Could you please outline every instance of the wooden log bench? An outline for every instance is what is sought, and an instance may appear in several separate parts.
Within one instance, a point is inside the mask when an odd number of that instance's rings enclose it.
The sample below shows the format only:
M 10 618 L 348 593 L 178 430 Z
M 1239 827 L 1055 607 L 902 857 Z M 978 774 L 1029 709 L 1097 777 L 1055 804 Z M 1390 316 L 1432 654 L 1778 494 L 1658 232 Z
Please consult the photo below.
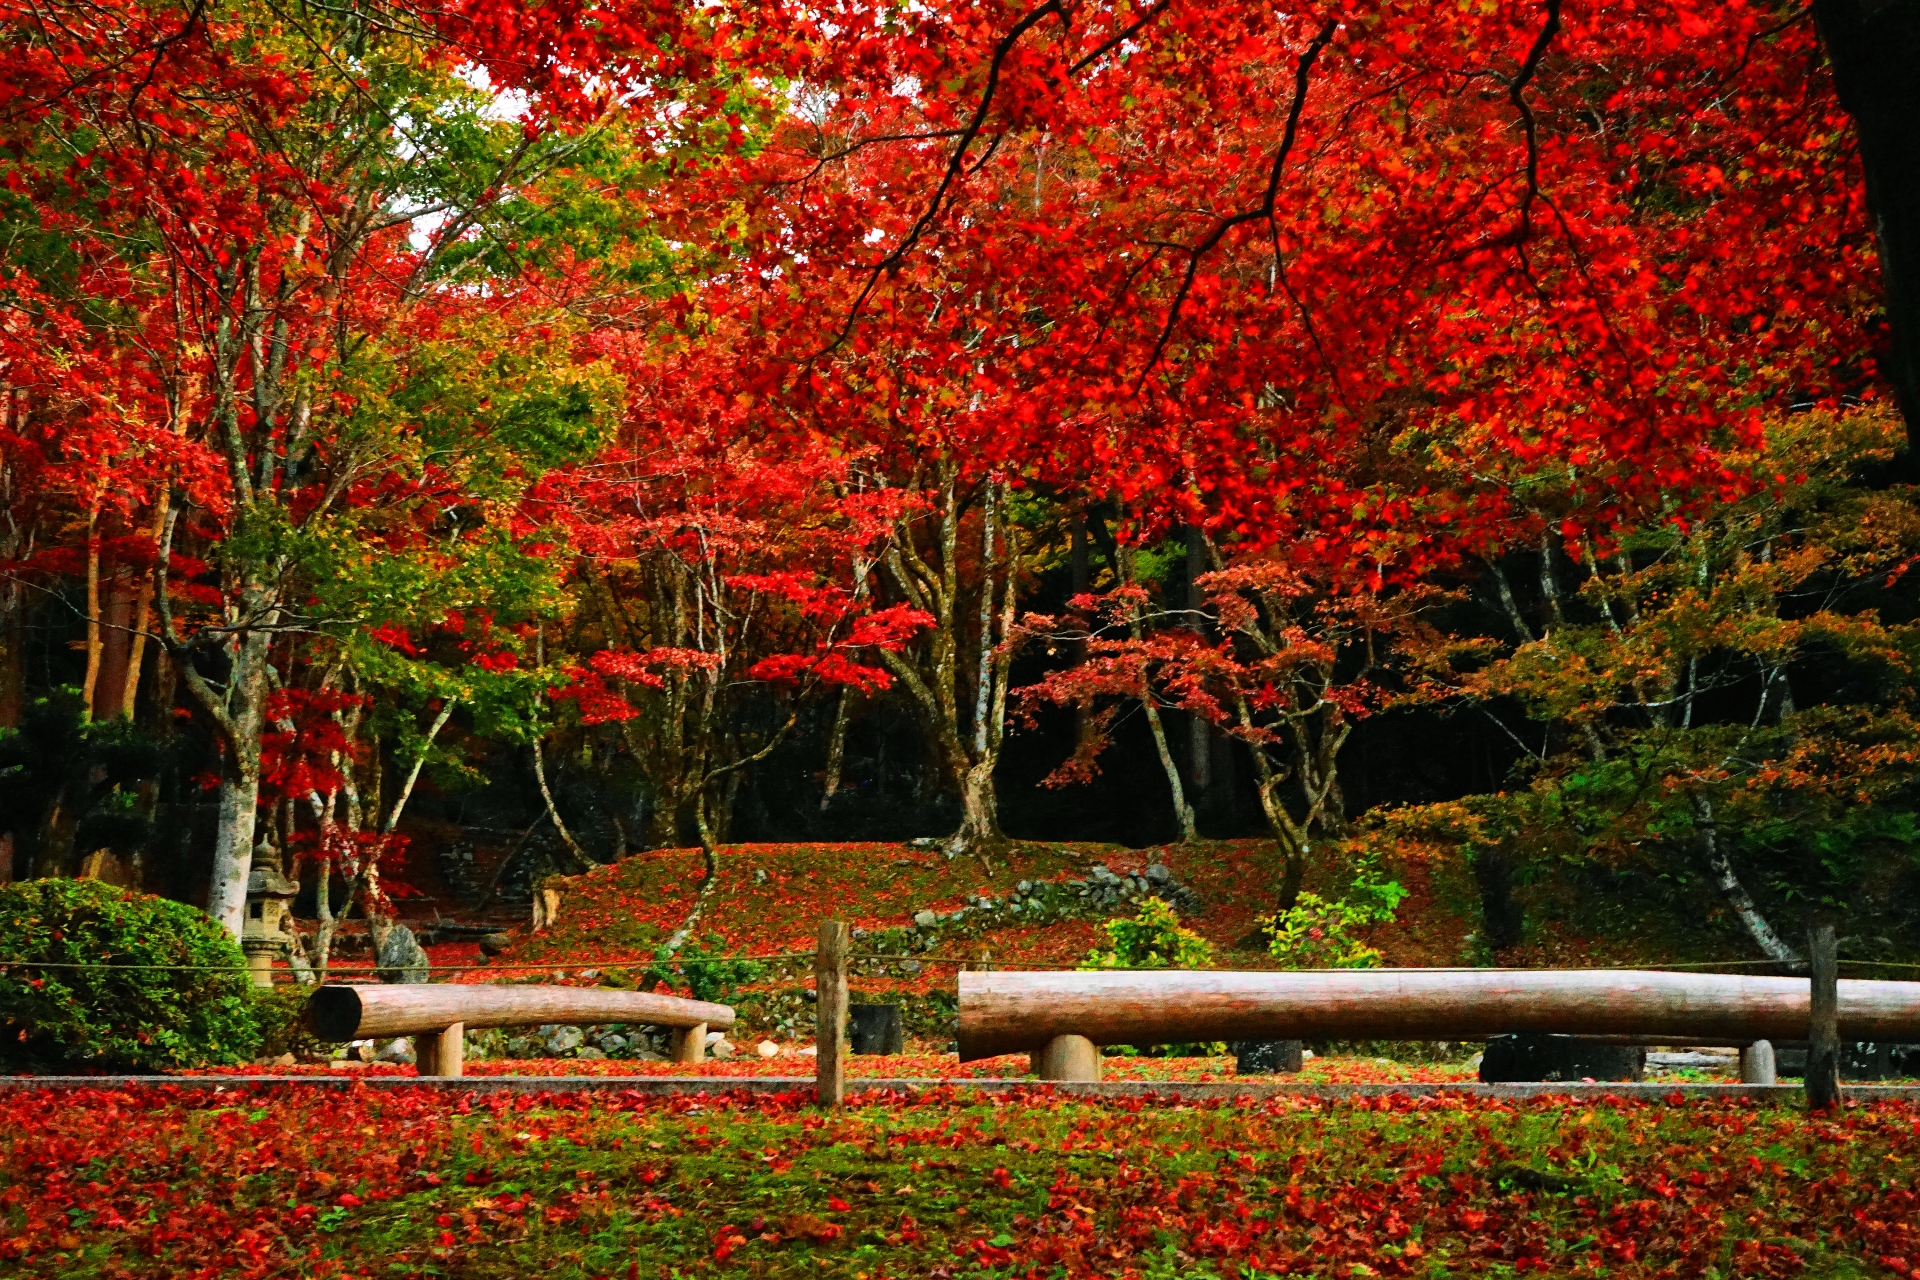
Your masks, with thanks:
M 309 998 L 304 1015 L 307 1028 L 323 1041 L 338 1042 L 387 1036 L 414 1036 L 417 1069 L 422 1076 L 458 1077 L 463 1074 L 463 1034 L 466 1029 L 554 1024 L 628 1023 L 664 1027 L 672 1032 L 672 1061 L 696 1065 L 703 1060 L 708 1029 L 724 1031 L 735 1024 L 735 1011 L 727 1005 L 651 993 L 551 985 L 486 985 L 470 984 L 370 985 L 324 985 Z
M 1063 972 L 967 971 L 959 975 L 958 1049 L 961 1062 L 1027 1050 L 1041 1079 L 1098 1080 L 1101 1046 L 1258 1039 L 1416 1040 L 1467 1039 L 1521 1032 L 1600 1036 L 1626 1043 L 1733 1043 L 1805 1039 L 1812 1011 L 1808 979 L 1638 970 L 1376 969 L 1278 972 L 1125 971 Z M 1851 980 L 1838 982 L 1838 1022 L 1850 1040 L 1920 1042 L 1920 982 Z

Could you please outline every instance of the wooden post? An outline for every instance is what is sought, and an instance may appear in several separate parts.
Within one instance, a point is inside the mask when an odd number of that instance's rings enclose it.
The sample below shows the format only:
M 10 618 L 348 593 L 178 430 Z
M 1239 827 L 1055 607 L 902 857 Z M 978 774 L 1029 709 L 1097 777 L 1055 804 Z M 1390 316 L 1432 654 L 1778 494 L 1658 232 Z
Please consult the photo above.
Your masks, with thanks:
M 1805 1073 L 1805 1089 L 1809 1107 L 1818 1111 L 1840 1105 L 1837 947 L 1833 925 L 1820 925 L 1811 930 L 1809 936 L 1809 957 L 1811 981 L 1809 1043 Z
M 1777 1083 L 1776 1057 L 1771 1041 L 1759 1040 L 1742 1048 L 1740 1054 L 1741 1083 L 1771 1085 Z
M 846 1021 L 849 1000 L 848 983 L 849 929 L 844 922 L 828 920 L 821 923 L 818 933 L 815 970 L 816 982 L 816 1062 L 817 1100 L 821 1107 L 837 1107 L 843 1103 L 845 1092 Z
M 1075 1035 L 1062 1035 L 1052 1038 L 1042 1049 L 1034 1051 L 1031 1057 L 1032 1069 L 1040 1079 L 1051 1081 L 1097 1082 L 1101 1079 L 1101 1059 L 1098 1047 L 1086 1037 Z
M 678 1064 L 698 1065 L 705 1060 L 705 1041 L 707 1033 L 706 1024 L 702 1023 L 684 1028 L 674 1028 L 671 1033 L 672 1061 Z
M 464 1039 L 464 1024 L 455 1023 L 441 1030 L 420 1033 L 415 1036 L 416 1069 L 419 1076 L 426 1077 L 458 1078 L 463 1075 Z

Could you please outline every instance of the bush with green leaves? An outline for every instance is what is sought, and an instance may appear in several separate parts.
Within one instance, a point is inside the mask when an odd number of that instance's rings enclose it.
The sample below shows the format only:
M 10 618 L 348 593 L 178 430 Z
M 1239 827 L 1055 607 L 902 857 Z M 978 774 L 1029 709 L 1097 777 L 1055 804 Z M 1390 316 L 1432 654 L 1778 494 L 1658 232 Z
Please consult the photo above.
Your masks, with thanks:
M 257 1052 L 263 1035 L 241 952 L 233 938 L 197 908 L 93 881 L 42 879 L 0 886 L 0 1070 L 125 1070 L 151 1072 L 245 1061 Z
M 1160 898 L 1149 898 L 1142 901 L 1137 915 L 1131 919 L 1111 919 L 1103 925 L 1111 945 L 1105 950 L 1096 949 L 1078 966 L 1083 970 L 1112 969 L 1190 969 L 1207 967 L 1213 960 L 1212 946 L 1204 937 L 1182 926 L 1175 908 Z
M 1300 893 L 1294 905 L 1285 911 L 1256 918 L 1259 929 L 1268 937 L 1270 954 L 1295 969 L 1371 968 L 1380 966 L 1383 953 L 1354 936 L 1353 931 L 1371 925 L 1393 922 L 1399 904 L 1409 893 L 1398 881 L 1384 878 L 1372 858 L 1360 859 L 1345 897 L 1329 900 L 1309 891 Z
M 709 934 L 704 942 L 690 938 L 676 954 L 670 954 L 664 945 L 656 950 L 655 961 L 642 976 L 639 986 L 646 990 L 658 982 L 670 990 L 685 989 L 695 1000 L 719 1001 L 740 987 L 761 980 L 766 966 L 750 959 L 725 957 L 721 952 L 727 941 L 718 934 Z
M 1293 907 L 1274 915 L 1258 917 L 1258 923 L 1269 940 L 1269 953 L 1297 969 L 1361 968 L 1379 967 L 1383 953 L 1352 936 L 1351 929 L 1374 922 L 1371 908 L 1342 899 L 1329 901 L 1311 892 L 1302 891 Z

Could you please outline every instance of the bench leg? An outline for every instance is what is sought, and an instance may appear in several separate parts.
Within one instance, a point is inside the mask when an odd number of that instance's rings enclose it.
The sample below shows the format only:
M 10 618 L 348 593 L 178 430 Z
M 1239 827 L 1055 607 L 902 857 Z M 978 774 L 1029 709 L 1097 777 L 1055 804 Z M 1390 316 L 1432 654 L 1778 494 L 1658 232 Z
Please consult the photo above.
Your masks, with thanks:
M 1031 1055 L 1032 1070 L 1042 1080 L 1070 1082 L 1098 1082 L 1101 1078 L 1101 1060 L 1098 1047 L 1085 1037 L 1074 1035 L 1063 1035 L 1050 1040 L 1046 1046 Z
M 705 1061 L 705 1043 L 707 1032 L 707 1025 L 703 1023 L 691 1027 L 671 1029 L 672 1060 L 677 1064 L 697 1065 Z
M 415 1036 L 416 1068 L 418 1075 L 425 1077 L 457 1078 L 463 1076 L 464 1023 L 455 1023 L 441 1031 L 420 1033 Z
M 1777 1083 L 1776 1060 L 1773 1048 L 1769 1041 L 1762 1040 L 1752 1043 L 1740 1051 L 1741 1083 L 1773 1085 Z

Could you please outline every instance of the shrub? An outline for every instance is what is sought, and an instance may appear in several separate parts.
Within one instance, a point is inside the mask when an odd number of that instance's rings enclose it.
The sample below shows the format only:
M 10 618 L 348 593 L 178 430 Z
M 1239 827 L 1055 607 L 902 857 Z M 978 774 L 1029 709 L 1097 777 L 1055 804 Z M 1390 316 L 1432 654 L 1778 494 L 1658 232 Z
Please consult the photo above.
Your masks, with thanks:
M 1269 939 L 1269 953 L 1299 969 L 1379 967 L 1383 953 L 1350 936 L 1349 929 L 1372 922 L 1370 909 L 1342 900 L 1328 901 L 1311 892 L 1301 892 L 1295 906 L 1276 915 L 1259 917 L 1258 923 Z
M 316 989 L 312 985 L 282 984 L 269 988 L 249 987 L 248 997 L 260 1043 L 258 1052 L 261 1057 L 274 1058 L 286 1053 L 314 1055 L 327 1052 L 335 1046 L 315 1036 L 305 1022 L 306 1005 Z
M 1079 967 L 1084 970 L 1105 969 L 1123 969 L 1200 968 L 1209 965 L 1213 958 L 1211 944 L 1197 933 L 1181 926 L 1177 912 L 1164 900 L 1150 897 L 1141 903 L 1138 913 L 1133 919 L 1112 919 L 1103 924 L 1110 943 L 1109 950 L 1093 950 Z
M 1393 921 L 1399 903 L 1409 895 L 1399 882 L 1382 878 L 1370 859 L 1357 865 L 1347 897 L 1330 901 L 1310 892 L 1302 892 L 1293 907 L 1279 914 L 1259 917 L 1256 922 L 1269 939 L 1269 953 L 1298 969 L 1379 967 L 1383 953 L 1351 935 L 1351 929 Z
M 156 1071 L 244 1061 L 258 1050 L 261 1034 L 242 954 L 232 937 L 199 910 L 177 902 L 133 893 L 95 881 L 33 880 L 0 887 L 0 1066 L 15 1070 L 74 1069 Z M 35 963 L 183 967 L 179 968 L 37 968 Z
M 750 959 L 725 957 L 719 949 L 727 944 L 719 934 L 709 934 L 704 943 L 697 939 L 688 939 L 676 956 L 669 956 L 664 946 L 656 949 L 655 961 L 640 978 L 641 989 L 650 989 L 657 983 L 671 990 L 684 989 L 695 1000 L 720 1001 L 739 988 L 760 980 L 766 966 Z

